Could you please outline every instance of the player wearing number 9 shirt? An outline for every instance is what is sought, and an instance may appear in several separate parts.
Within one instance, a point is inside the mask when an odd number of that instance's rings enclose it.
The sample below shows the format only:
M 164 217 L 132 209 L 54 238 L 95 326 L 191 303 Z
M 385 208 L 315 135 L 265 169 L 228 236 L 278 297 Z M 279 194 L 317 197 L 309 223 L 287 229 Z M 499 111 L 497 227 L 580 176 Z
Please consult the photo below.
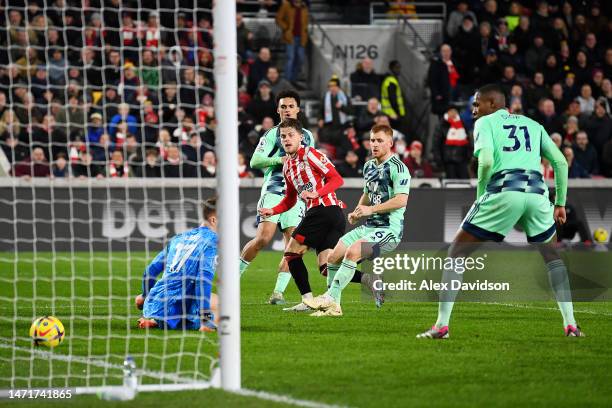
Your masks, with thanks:
M 370 132 L 370 139 L 373 158 L 364 165 L 364 186 L 363 193 L 356 208 L 348 217 L 349 223 L 354 224 L 365 218 L 365 223 L 342 236 L 328 259 L 328 290 L 325 294 L 303 301 L 306 305 L 317 310 L 312 316 L 342 316 L 342 311 L 340 305 L 341 293 L 353 277 L 358 263 L 364 259 L 394 250 L 401 241 L 403 230 L 405 208 L 407 204 L 411 177 L 408 169 L 404 163 L 399 160 L 392 150 L 393 142 L 393 129 L 385 125 L 375 125 Z M 383 303 L 380 291 L 373 291 L 377 307 Z
M 203 203 L 203 211 L 204 223 L 199 227 L 178 235 L 171 239 L 166 248 L 157 255 L 144 272 L 142 286 L 142 294 L 136 298 L 136 306 L 143 309 L 143 317 L 139 321 L 139 328 L 158 327 L 172 329 L 188 329 L 204 331 L 216 331 L 217 303 L 216 295 L 212 293 L 212 284 L 215 272 L 217 252 L 217 233 L 216 198 L 210 198 Z M 162 277 L 157 279 L 163 273 Z

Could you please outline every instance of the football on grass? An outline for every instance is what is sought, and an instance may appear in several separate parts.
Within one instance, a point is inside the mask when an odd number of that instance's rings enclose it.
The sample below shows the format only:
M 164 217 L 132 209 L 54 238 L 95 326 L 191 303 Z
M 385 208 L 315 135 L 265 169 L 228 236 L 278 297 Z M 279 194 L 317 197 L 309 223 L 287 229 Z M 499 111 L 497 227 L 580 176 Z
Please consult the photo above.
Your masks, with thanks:
M 52 348 L 61 344 L 65 336 L 65 330 L 63 325 L 59 319 L 53 316 L 45 316 L 37 319 L 33 322 L 30 328 L 29 334 L 36 346 L 44 346 Z

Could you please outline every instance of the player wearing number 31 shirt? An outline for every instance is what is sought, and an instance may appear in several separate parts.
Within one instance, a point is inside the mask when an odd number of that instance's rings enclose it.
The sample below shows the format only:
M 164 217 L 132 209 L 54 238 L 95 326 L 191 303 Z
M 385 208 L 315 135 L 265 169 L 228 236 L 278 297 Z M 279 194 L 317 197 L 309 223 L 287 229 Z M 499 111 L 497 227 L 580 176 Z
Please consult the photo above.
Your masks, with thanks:
M 291 274 L 302 296 L 302 301 L 313 297 L 308 278 L 308 273 L 302 257 L 308 248 L 313 248 L 326 259 L 326 253 L 333 248 L 344 233 L 346 224 L 342 210 L 345 206 L 336 196 L 335 191 L 343 184 L 343 180 L 325 154 L 311 147 L 301 146 L 302 128 L 296 119 L 285 119 L 279 126 L 281 143 L 289 158 L 284 164 L 283 170 L 286 186 L 286 195 L 280 203 L 272 208 L 263 208 L 258 211 L 262 217 L 268 217 L 290 210 L 299 198 L 305 202 L 307 211 L 304 217 L 294 231 L 285 251 L 284 255 L 288 263 Z M 311 310 L 302 303 L 295 306 L 296 311 Z

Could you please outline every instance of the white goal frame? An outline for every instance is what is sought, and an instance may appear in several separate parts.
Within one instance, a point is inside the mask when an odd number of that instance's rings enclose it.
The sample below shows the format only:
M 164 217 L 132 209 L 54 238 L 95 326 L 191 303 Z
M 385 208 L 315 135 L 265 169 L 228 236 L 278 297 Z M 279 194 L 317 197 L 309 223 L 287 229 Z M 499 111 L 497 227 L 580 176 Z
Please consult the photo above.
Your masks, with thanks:
M 239 218 L 239 181 L 236 157 L 238 156 L 238 122 L 236 24 L 236 1 L 217 0 L 213 2 L 214 35 L 215 111 L 218 124 L 216 130 L 218 165 L 216 185 L 218 194 L 219 240 L 219 262 L 217 270 L 218 278 L 220 324 L 218 329 L 219 349 L 219 366 L 213 369 L 210 379 L 206 381 L 184 381 L 179 378 L 173 379 L 176 383 L 162 384 L 140 384 L 137 388 L 137 392 L 154 392 L 222 388 L 228 391 L 241 392 L 240 303 L 239 245 L 240 241 Z M 123 386 L 93 386 L 89 387 L 68 387 L 75 395 L 92 394 L 119 389 Z M 80 357 L 39 350 L 35 350 L 41 357 L 53 360 L 74 361 Z M 102 360 L 97 361 L 80 361 L 85 364 L 97 364 L 106 368 L 117 369 L 122 367 Z M 164 374 L 136 369 L 137 375 L 148 377 Z M 0 398 L 8 398 L 13 390 L 0 388 Z M 21 184 L 21 180 L 11 178 L 11 182 L 14 186 Z M 30 180 L 31 185 L 39 184 L 42 180 Z M 206 181 L 201 180 L 197 182 L 201 186 L 207 185 Z M 116 180 L 122 184 L 128 180 Z M 66 388 L 44 388 L 49 390 Z M 53 181 L 45 180 L 48 184 Z

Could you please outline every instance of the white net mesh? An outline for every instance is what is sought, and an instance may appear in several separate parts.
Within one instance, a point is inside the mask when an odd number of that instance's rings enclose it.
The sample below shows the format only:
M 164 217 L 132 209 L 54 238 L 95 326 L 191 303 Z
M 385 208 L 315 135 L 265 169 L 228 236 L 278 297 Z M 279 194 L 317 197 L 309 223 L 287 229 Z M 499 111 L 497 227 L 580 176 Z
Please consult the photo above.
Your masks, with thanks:
M 134 357 L 143 384 L 185 383 L 208 380 L 218 357 L 217 336 L 192 330 L 137 329 L 137 320 L 142 313 L 134 307 L 134 297 L 141 293 L 144 269 L 172 236 L 198 226 L 201 220 L 200 203 L 214 192 L 214 93 L 211 2 L 194 0 L 120 1 L 42 1 L 10 2 L 3 10 L 0 34 L 0 141 L 4 153 L 3 170 L 16 176 L 0 179 L 0 388 L 37 387 L 94 387 L 122 383 L 122 364 L 127 355 Z M 34 347 L 28 331 L 35 318 L 52 314 L 61 320 L 67 333 L 62 344 L 54 348 Z

